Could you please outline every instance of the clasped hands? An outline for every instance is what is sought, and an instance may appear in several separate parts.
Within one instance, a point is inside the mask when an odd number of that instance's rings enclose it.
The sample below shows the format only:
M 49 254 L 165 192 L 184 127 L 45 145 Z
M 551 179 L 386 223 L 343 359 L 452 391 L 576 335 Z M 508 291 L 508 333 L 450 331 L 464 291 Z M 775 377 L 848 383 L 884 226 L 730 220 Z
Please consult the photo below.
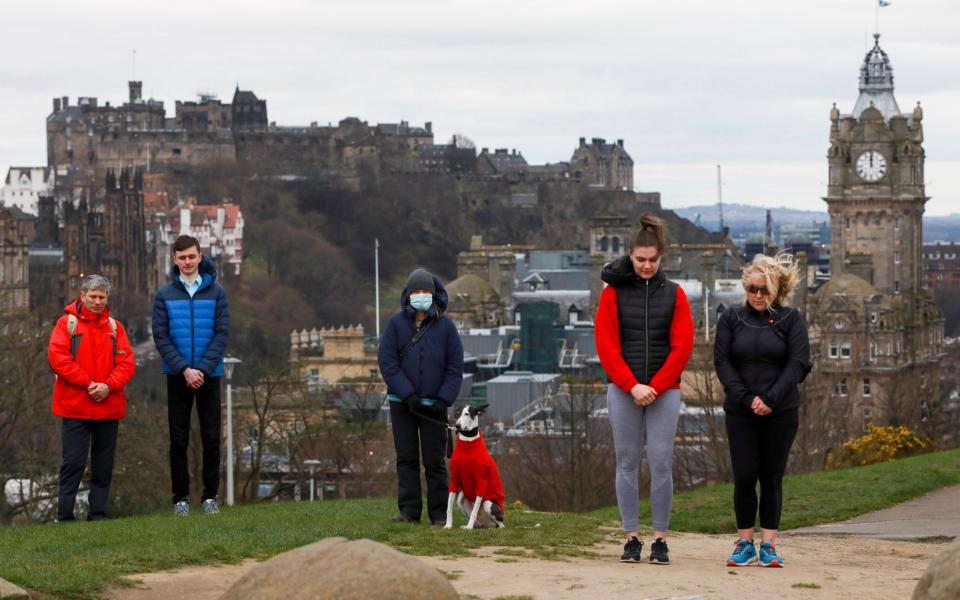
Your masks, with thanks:
M 88 386 L 87 391 L 91 398 L 96 402 L 100 402 L 104 400 L 108 397 L 110 390 L 108 385 L 104 383 L 91 382 Z
M 199 370 L 191 368 L 186 368 L 183 373 L 187 386 L 192 389 L 198 389 L 203 385 L 205 378 L 203 372 Z
M 648 406 L 654 402 L 658 394 L 654 388 L 640 383 L 637 383 L 631 388 L 630 393 L 635 404 L 639 406 Z
M 770 414 L 772 410 L 759 396 L 755 396 L 752 401 L 751 405 L 751 409 L 756 415 L 761 416 L 765 416 Z

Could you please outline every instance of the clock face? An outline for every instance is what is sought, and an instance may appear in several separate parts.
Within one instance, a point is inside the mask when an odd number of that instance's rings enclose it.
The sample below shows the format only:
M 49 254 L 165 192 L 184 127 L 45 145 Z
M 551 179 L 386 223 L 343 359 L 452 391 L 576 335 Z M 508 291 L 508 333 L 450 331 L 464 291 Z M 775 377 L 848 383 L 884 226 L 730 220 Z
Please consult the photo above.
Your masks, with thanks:
M 883 178 L 887 169 L 886 158 L 879 152 L 871 150 L 863 153 L 857 158 L 856 165 L 857 174 L 865 181 L 870 182 L 876 182 Z

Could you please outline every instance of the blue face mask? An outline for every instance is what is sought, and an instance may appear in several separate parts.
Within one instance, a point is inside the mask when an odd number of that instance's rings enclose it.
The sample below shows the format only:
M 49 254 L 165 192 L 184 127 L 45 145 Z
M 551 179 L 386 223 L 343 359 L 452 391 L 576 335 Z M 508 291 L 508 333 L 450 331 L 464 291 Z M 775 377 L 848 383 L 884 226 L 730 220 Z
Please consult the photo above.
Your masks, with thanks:
M 433 304 L 432 294 L 428 293 L 417 293 L 410 296 L 410 304 L 415 310 L 422 311 L 427 311 Z

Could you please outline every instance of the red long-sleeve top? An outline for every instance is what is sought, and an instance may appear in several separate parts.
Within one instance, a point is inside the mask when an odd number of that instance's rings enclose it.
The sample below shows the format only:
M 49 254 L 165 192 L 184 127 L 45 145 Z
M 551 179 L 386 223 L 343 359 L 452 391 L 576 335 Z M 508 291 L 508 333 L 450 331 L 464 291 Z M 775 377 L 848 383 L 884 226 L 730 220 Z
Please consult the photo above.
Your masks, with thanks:
M 595 323 L 595 341 L 601 363 L 610 381 L 627 393 L 639 382 L 623 358 L 620 337 L 617 296 L 616 288 L 608 286 L 603 289 L 600 298 Z M 675 303 L 670 332 L 670 351 L 664 364 L 654 375 L 648 385 L 659 394 L 668 389 L 678 389 L 680 377 L 692 353 L 694 337 L 693 321 L 688 301 L 682 288 L 677 286 Z

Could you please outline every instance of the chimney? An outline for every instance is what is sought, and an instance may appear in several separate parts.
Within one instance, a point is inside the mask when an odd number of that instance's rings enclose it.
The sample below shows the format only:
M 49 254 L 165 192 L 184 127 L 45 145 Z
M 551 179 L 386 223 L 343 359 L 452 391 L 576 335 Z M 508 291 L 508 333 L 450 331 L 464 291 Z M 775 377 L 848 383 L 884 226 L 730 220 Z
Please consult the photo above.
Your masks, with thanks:
M 579 145 L 580 147 L 584 147 L 585 145 L 585 137 L 580 137 L 579 140 Z
M 59 98 L 54 98 L 53 101 L 53 112 L 55 113 L 60 111 L 61 109 L 61 99 Z
M 129 98 L 130 104 L 142 99 L 142 81 L 129 81 Z
M 482 149 L 481 154 L 488 154 L 489 152 L 489 148 L 485 147 L 483 148 Z
M 432 134 L 432 122 L 428 121 L 426 122 L 425 123 L 425 128 L 428 133 Z
M 622 148 L 624 147 L 624 140 L 622 139 L 618 139 L 617 141 L 617 145 Z
M 61 98 L 62 102 L 62 108 L 65 109 L 69 107 L 69 98 L 68 96 L 64 96 Z

